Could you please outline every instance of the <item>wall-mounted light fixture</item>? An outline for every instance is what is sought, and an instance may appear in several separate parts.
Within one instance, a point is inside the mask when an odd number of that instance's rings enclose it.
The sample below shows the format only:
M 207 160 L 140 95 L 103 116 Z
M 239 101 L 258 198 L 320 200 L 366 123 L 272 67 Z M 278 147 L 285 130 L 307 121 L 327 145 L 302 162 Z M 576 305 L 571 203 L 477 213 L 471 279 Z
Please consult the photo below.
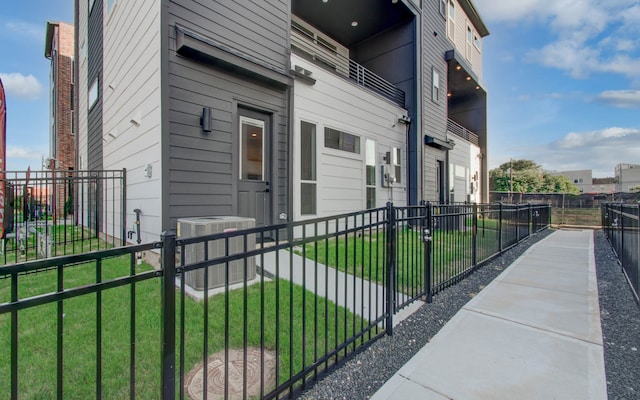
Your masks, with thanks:
M 411 122 L 411 118 L 410 117 L 406 115 L 401 115 L 403 116 L 398 117 L 398 122 L 402 124 L 409 124 Z
M 203 133 L 204 132 L 211 132 L 211 108 L 208 107 L 204 107 L 202 111 L 202 116 L 200 121 Z

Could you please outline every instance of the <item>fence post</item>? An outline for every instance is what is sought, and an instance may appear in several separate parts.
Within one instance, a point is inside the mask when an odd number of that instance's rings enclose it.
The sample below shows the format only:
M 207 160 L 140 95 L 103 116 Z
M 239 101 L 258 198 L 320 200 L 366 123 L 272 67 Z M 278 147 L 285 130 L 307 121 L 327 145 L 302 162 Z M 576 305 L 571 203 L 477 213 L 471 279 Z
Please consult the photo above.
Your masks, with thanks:
M 472 265 L 475 267 L 477 264 L 477 242 L 478 220 L 478 204 L 474 202 L 472 210 L 473 211 L 472 222 Z
M 126 209 L 127 211 L 126 204 L 126 168 L 123 168 L 122 173 L 122 178 L 121 183 L 122 187 L 121 194 L 121 232 L 122 236 L 121 241 L 122 246 L 126 246 Z
M 624 250 L 625 246 L 624 235 L 625 228 L 624 221 L 624 215 L 623 204 L 621 201 L 620 206 L 620 233 L 621 231 L 620 240 L 620 252 L 619 257 L 621 264 L 623 271 L 624 269 Z
M 176 309 L 175 288 L 176 267 L 175 263 L 176 251 L 176 231 L 170 230 L 162 233 L 161 238 L 163 243 L 162 254 L 162 270 L 163 274 L 162 293 L 162 307 L 161 311 L 162 315 L 162 367 L 161 388 L 163 400 L 171 400 L 175 399 L 175 375 L 176 371 L 175 367 L 176 357 L 176 324 L 175 313 Z
M 427 222 L 422 225 L 426 228 L 423 233 L 424 237 L 424 248 L 425 282 L 426 302 L 431 304 L 432 300 L 433 282 L 432 259 L 432 244 L 434 235 L 433 228 L 433 222 L 432 211 L 430 202 L 426 202 L 424 213 Z
M 501 256 L 503 252 L 503 231 L 502 227 L 503 217 L 503 203 L 499 201 L 499 217 L 498 228 L 498 232 L 499 252 Z
M 636 263 L 635 267 L 637 271 L 637 277 L 636 296 L 640 296 L 640 254 L 636 253 Z M 636 228 L 635 226 L 637 241 L 637 245 L 636 249 L 640 249 L 640 204 L 638 204 L 637 211 L 637 217 Z
M 386 335 L 392 335 L 393 331 L 394 298 L 395 258 L 396 227 L 395 214 L 395 209 L 392 202 L 387 202 L 386 248 L 386 302 L 385 306 L 387 315 L 386 322 Z
M 533 230 L 533 218 L 532 205 L 529 201 L 528 206 L 528 210 L 527 227 L 528 237 L 532 236 Z
M 516 243 L 519 243 L 520 241 L 520 205 L 517 203 L 515 204 L 516 208 Z

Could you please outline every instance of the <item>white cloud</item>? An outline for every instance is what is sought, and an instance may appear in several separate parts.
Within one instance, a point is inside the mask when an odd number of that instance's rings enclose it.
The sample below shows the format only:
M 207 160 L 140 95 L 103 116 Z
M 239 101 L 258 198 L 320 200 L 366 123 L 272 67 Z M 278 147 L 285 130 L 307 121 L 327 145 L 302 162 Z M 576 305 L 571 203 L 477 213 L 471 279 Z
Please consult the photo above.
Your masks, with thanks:
M 622 52 L 628 52 L 632 51 L 637 47 L 637 43 L 635 41 L 628 39 L 619 39 L 615 45 L 616 50 Z
M 29 38 L 39 40 L 44 40 L 45 34 L 45 28 L 44 23 L 42 26 L 18 20 L 13 21 L 9 21 L 4 24 L 6 29 L 13 34 L 24 36 L 28 36 Z
M 596 100 L 603 103 L 612 105 L 616 107 L 623 108 L 640 108 L 640 90 L 611 90 L 609 91 L 605 91 L 599 94 L 596 98 Z
M 508 161 L 508 157 L 515 159 L 526 159 L 533 160 L 547 170 L 554 170 L 558 171 L 592 169 L 595 177 L 613 176 L 615 165 L 621 163 L 636 163 L 640 152 L 640 128 L 609 127 L 604 129 L 584 132 L 570 132 L 559 140 L 550 142 L 535 146 L 520 146 L 503 150 L 500 155 L 491 156 L 491 168 L 498 166 L 501 162 Z M 505 158 L 502 154 L 510 155 Z
M 33 160 L 40 160 L 42 156 L 43 152 L 42 150 L 11 146 L 7 146 L 7 158 L 15 158 Z
M 43 90 L 43 86 L 40 83 L 34 76 L 30 74 L 26 76 L 20 73 L 0 73 L 0 78 L 2 81 L 7 95 L 15 95 L 15 96 L 27 99 L 37 99 Z
M 526 54 L 529 61 L 565 71 L 574 78 L 585 78 L 594 73 L 613 73 L 636 79 L 640 77 L 640 54 L 634 51 L 638 50 L 637 38 L 640 31 L 640 6 L 637 0 L 559 0 L 551 2 L 544 0 L 476 0 L 480 12 L 488 21 L 537 24 L 557 37 L 536 49 L 529 50 Z

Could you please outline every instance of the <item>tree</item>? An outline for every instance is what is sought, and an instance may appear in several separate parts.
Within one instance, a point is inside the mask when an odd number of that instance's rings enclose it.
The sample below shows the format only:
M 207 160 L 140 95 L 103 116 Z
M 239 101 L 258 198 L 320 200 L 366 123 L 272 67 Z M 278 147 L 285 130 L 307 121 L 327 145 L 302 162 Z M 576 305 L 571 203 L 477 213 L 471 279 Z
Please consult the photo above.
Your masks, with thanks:
M 562 193 L 579 194 L 579 190 L 566 176 L 554 175 L 544 172 L 541 166 L 530 160 L 520 159 L 522 160 L 514 160 L 502 164 L 498 167 L 489 171 L 490 187 L 490 191 L 495 191 L 527 193 Z

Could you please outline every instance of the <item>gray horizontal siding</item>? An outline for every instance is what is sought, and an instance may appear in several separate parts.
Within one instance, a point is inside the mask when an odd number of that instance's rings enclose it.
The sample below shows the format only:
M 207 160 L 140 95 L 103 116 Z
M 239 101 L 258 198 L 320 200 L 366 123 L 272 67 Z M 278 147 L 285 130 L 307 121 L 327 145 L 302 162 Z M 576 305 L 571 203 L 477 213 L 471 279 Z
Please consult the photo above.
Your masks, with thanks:
M 286 1 L 245 0 L 241 1 L 215 0 L 197 0 L 193 1 L 175 0 L 170 3 L 172 23 L 187 27 L 224 45 L 250 55 L 262 61 L 275 66 L 288 66 L 290 2 Z
M 178 218 L 201 216 L 237 214 L 237 191 L 236 150 L 233 140 L 238 106 L 245 106 L 272 113 L 271 164 L 272 213 L 275 217 L 281 212 L 287 212 L 288 177 L 287 173 L 288 133 L 287 95 L 286 91 L 189 58 L 176 53 L 175 31 L 169 28 L 168 80 L 167 97 L 169 164 L 168 188 L 170 226 L 174 227 Z M 229 2 L 225 1 L 173 1 L 171 5 L 167 22 L 170 27 L 178 25 L 272 65 L 282 70 L 288 69 L 288 2 L 266 1 Z M 203 106 L 212 109 L 212 131 L 206 134 L 201 131 L 200 119 Z
M 422 13 L 423 23 L 422 42 L 423 66 L 422 77 L 424 98 L 422 112 L 423 135 L 420 135 L 421 145 L 424 146 L 423 136 L 426 134 L 442 140 L 446 140 L 447 102 L 447 65 L 444 59 L 445 52 L 453 47 L 446 37 L 446 22 L 439 12 L 439 1 L 424 1 Z M 425 200 L 436 201 L 435 195 L 436 191 L 436 160 L 445 161 L 446 156 L 445 152 L 425 145 L 424 186 Z M 440 97 L 437 103 L 432 101 L 432 66 L 440 74 Z M 445 178 L 449 175 L 445 170 Z

